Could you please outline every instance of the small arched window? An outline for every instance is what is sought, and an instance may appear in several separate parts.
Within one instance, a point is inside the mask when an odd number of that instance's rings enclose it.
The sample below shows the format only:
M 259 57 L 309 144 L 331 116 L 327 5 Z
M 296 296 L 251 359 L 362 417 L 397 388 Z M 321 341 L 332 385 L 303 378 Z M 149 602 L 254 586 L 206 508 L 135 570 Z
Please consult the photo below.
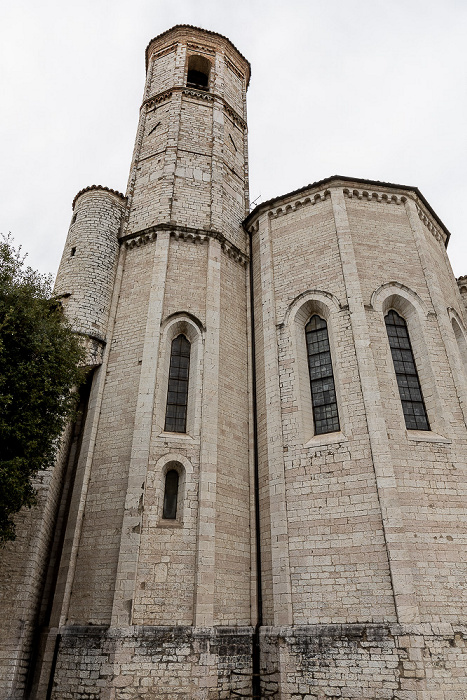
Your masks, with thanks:
M 190 362 L 190 343 L 184 335 L 181 334 L 172 341 L 171 348 L 165 422 L 165 431 L 186 433 L 189 370 Z
M 315 434 L 322 434 L 339 431 L 340 428 L 332 364 L 327 325 L 326 321 L 317 315 L 313 315 L 305 327 L 308 356 L 308 363 L 310 379 Z
M 167 473 L 165 479 L 165 483 L 163 507 L 163 519 L 168 519 L 175 520 L 177 515 L 177 508 L 179 484 L 179 473 L 174 469 L 170 469 Z
M 460 357 L 462 362 L 462 366 L 465 372 L 467 369 L 467 345 L 466 340 L 459 324 L 455 318 L 451 318 L 451 322 L 454 333 L 456 339 Z
M 384 317 L 396 376 L 407 430 L 430 430 L 429 424 L 413 353 L 408 332 L 406 321 L 393 309 Z
M 193 55 L 188 59 L 187 84 L 188 86 L 192 86 L 204 90 L 208 90 L 211 65 L 210 61 L 203 56 Z

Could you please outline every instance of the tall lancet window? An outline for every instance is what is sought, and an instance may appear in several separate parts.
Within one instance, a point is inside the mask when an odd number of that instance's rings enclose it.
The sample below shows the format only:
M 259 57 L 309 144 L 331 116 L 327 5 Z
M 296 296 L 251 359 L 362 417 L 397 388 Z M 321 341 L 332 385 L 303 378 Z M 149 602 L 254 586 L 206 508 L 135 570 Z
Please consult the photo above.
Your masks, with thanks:
M 165 426 L 165 431 L 185 433 L 186 429 L 190 356 L 190 343 L 185 336 L 181 334 L 172 341 L 169 372 L 168 388 L 166 409 Z
M 315 434 L 321 434 L 339 431 L 340 428 L 330 349 L 327 325 L 326 321 L 317 315 L 313 315 L 305 327 L 312 400 Z
M 401 401 L 407 429 L 416 430 L 430 430 L 422 393 L 406 323 L 404 319 L 392 309 L 386 316 L 385 320 Z

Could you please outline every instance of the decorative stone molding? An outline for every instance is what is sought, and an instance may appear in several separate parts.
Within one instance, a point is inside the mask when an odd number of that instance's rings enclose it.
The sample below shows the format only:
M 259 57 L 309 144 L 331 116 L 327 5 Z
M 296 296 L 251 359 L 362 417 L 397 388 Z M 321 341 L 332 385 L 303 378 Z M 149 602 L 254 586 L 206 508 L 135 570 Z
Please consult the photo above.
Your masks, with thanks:
M 127 248 L 127 249 L 131 249 L 135 247 L 140 247 L 145 244 L 156 240 L 157 234 L 154 230 L 149 232 L 142 232 L 134 237 L 126 240 L 124 242 Z
M 168 90 L 148 99 L 142 106 L 146 106 L 146 112 L 149 112 L 153 108 L 157 106 L 161 103 L 171 98 L 174 90 Z
M 232 119 L 235 123 L 239 125 L 242 129 L 246 130 L 246 122 L 237 113 L 226 101 L 222 99 L 225 111 Z
M 451 307 L 447 307 L 447 309 L 448 315 L 451 321 L 451 323 L 454 318 L 465 335 L 466 331 L 467 333 L 464 322 L 461 316 L 458 312 L 457 310 L 450 306 Z
M 187 42 L 187 48 L 192 51 L 194 51 L 198 53 L 203 53 L 207 54 L 211 56 L 215 56 L 215 51 L 213 48 L 203 45 L 191 42 Z
M 213 95 L 205 91 L 192 88 L 182 88 L 182 94 L 191 97 L 212 102 L 214 99 Z
M 81 195 L 90 191 L 99 190 L 108 192 L 123 200 L 125 203 L 128 199 L 121 193 L 108 187 L 100 185 L 92 185 L 87 187 L 86 187 L 79 191 L 74 198 L 72 204 L 72 210 L 74 210 L 75 204 L 77 200 Z
M 175 239 L 190 242 L 204 244 L 209 238 L 213 238 L 219 241 L 222 251 L 229 257 L 243 266 L 247 264 L 249 257 L 226 238 L 222 233 L 215 231 L 206 231 L 199 229 L 191 229 L 187 227 L 179 227 L 175 225 L 163 225 L 161 224 L 126 236 L 120 239 L 120 243 L 124 245 L 129 249 L 141 246 L 156 240 L 158 230 L 168 230 Z
M 149 98 L 142 103 L 141 110 L 145 107 L 147 112 L 156 107 L 161 103 L 171 98 L 174 93 L 181 92 L 185 95 L 199 99 L 210 101 L 219 100 L 222 104 L 226 112 L 235 123 L 245 130 L 247 125 L 244 119 L 221 97 L 212 93 L 184 86 L 182 87 L 174 87 Z
M 381 203 L 394 203 L 398 205 L 403 204 L 407 199 L 405 195 L 399 195 L 392 193 L 362 189 L 344 188 L 343 191 L 345 197 L 352 198 L 356 198 L 360 200 L 365 199 L 369 201 L 375 201 Z
M 432 234 L 436 239 L 439 242 L 443 245 L 445 245 L 445 241 L 446 239 L 439 228 L 435 226 L 422 209 L 416 204 L 417 213 L 421 221 Z
M 402 283 L 395 281 L 390 281 L 383 284 L 372 293 L 370 301 L 370 309 L 380 312 L 382 312 L 384 303 L 387 298 L 395 296 L 410 302 L 413 307 L 416 308 L 421 318 L 428 318 L 430 311 L 417 293 Z
M 244 80 L 244 76 L 234 64 L 229 60 L 227 56 L 224 56 L 224 60 L 226 65 L 240 80 Z
M 457 284 L 461 293 L 462 294 L 463 294 L 467 293 L 467 275 L 465 276 L 460 276 L 460 277 L 456 279 Z
M 151 55 L 151 61 L 173 52 L 177 50 L 178 44 L 174 43 L 156 52 Z
M 320 192 L 298 199 L 294 202 L 283 205 L 269 211 L 268 216 L 271 218 L 276 218 L 280 216 L 285 215 L 297 210 L 303 206 L 311 204 L 312 205 L 330 198 L 330 191 L 327 189 Z
M 335 311 L 341 311 L 347 309 L 339 301 L 337 297 L 331 293 L 326 291 L 315 289 L 309 289 L 298 295 L 288 306 L 285 312 L 282 322 L 277 324 L 277 328 L 284 328 L 292 321 L 294 321 L 298 310 L 309 302 L 314 303 L 320 303 L 331 308 L 332 305 Z

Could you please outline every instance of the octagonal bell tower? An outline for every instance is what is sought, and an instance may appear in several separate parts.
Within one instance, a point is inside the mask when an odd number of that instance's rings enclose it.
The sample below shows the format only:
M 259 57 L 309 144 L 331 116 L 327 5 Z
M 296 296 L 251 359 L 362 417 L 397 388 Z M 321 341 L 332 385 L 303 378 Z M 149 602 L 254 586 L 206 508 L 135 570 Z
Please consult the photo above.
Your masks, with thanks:
M 217 34 L 179 25 L 150 41 L 146 51 L 147 77 L 128 190 L 130 206 L 126 236 L 163 224 L 174 229 L 184 227 L 191 232 L 208 231 L 244 251 L 245 239 L 240 224 L 248 210 L 248 191 L 246 109 L 246 92 L 250 75 L 249 64 L 227 39 Z
M 226 37 L 185 25 L 175 27 L 152 40 L 146 50 L 146 81 L 126 197 L 120 197 L 122 216 L 116 241 L 102 362 L 96 369 L 66 522 L 55 534 L 61 552 L 47 597 L 47 627 L 43 632 L 43 653 L 36 672 L 38 697 L 48 688 L 53 700 L 75 693 L 92 646 L 105 661 L 105 686 L 113 699 L 117 688 L 139 686 L 148 646 L 163 659 L 175 653 L 175 667 L 154 661 L 149 687 L 169 688 L 165 697 L 208 697 L 210 687 L 229 691 L 251 682 L 251 488 L 247 336 L 247 235 L 241 224 L 248 210 L 247 143 L 245 98 L 250 75 L 250 65 Z M 184 370 L 174 380 L 174 349 L 178 342 L 184 346 Z M 87 297 L 99 295 L 91 270 Z M 67 266 L 61 267 L 60 285 L 68 292 Z M 70 241 L 73 261 L 82 243 Z M 85 311 L 72 307 L 76 319 L 87 318 Z

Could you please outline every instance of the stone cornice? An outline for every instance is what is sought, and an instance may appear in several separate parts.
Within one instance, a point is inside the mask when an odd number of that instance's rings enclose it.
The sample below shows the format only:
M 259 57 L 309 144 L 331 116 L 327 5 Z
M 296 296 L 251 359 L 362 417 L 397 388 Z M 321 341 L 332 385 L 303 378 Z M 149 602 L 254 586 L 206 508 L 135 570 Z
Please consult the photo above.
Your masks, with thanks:
M 410 193 L 404 194 L 385 190 L 344 187 L 342 191 L 345 197 L 352 199 L 364 200 L 381 203 L 390 203 L 398 205 L 402 205 L 406 202 L 408 197 L 411 197 L 415 202 L 418 215 L 422 222 L 440 244 L 445 245 L 447 234 L 433 222 L 429 215 L 422 207 L 421 203 L 415 193 Z M 330 197 L 330 189 L 325 189 L 291 201 L 271 209 L 267 212 L 270 218 L 276 218 L 292 212 L 305 205 L 311 204 L 313 205 Z M 252 233 L 258 230 L 257 226 L 251 224 L 248 230 Z
M 393 203 L 397 205 L 403 204 L 406 200 L 406 196 L 395 193 L 391 193 L 386 191 L 382 191 L 367 189 L 344 188 L 343 191 L 345 197 L 352 198 L 356 198 L 360 200 L 365 199 L 369 201 L 375 201 L 379 203 Z
M 211 56 L 215 56 L 215 51 L 214 49 L 203 44 L 192 42 L 187 42 L 187 48 L 198 53 L 203 53 L 207 54 Z
M 169 231 L 171 235 L 177 240 L 190 241 L 194 243 L 205 243 L 210 237 L 218 240 L 224 253 L 229 257 L 244 266 L 250 258 L 244 253 L 221 233 L 217 231 L 210 231 L 171 224 L 159 224 L 134 233 L 128 234 L 119 239 L 120 244 L 124 245 L 129 249 L 142 246 L 156 240 L 158 231 Z
M 108 187 L 100 185 L 92 185 L 87 187 L 86 187 L 79 191 L 74 198 L 72 204 L 72 208 L 74 211 L 76 200 L 82 195 L 88 192 L 93 191 L 104 191 L 109 193 L 117 197 L 122 200 L 122 203 L 126 203 L 127 199 L 123 194 L 118 191 L 112 189 Z
M 214 101 L 214 97 L 212 93 L 195 88 L 191 87 L 183 87 L 182 90 L 182 94 L 190 97 L 194 97 L 194 98 L 212 102 Z
M 377 201 L 388 202 L 395 201 L 391 198 L 395 195 L 399 202 L 403 202 L 403 197 L 413 199 L 429 219 L 434 227 L 441 232 L 447 246 L 450 236 L 450 232 L 444 225 L 417 187 L 413 187 L 380 181 L 364 180 L 360 178 L 353 178 L 346 176 L 334 175 L 278 197 L 266 201 L 256 206 L 245 219 L 243 223 L 245 230 L 249 230 L 259 215 L 276 207 L 282 207 L 295 197 L 297 199 L 308 196 L 312 196 L 317 190 L 319 191 L 326 187 L 330 188 L 335 187 L 346 189 L 350 192 L 356 191 L 361 193 L 363 198 L 365 192 L 370 193 L 375 193 Z M 387 194 L 387 199 L 382 196 Z
M 173 88 L 172 88 L 147 99 L 142 103 L 141 108 L 142 109 L 146 106 L 146 112 L 148 112 L 152 109 L 157 105 L 165 101 L 169 100 L 172 96 L 173 92 Z
M 248 127 L 245 121 L 233 108 L 225 99 L 215 93 L 184 86 L 176 86 L 144 100 L 140 109 L 144 109 L 148 112 L 158 105 L 170 99 L 174 93 L 181 93 L 190 97 L 210 102 L 216 100 L 221 102 L 227 114 L 244 129 Z
M 313 205 L 330 198 L 330 192 L 328 188 L 319 192 L 317 192 L 309 196 L 299 198 L 282 206 L 272 209 L 268 213 L 269 218 L 276 218 L 280 216 L 286 215 L 304 206 Z
M 425 213 L 417 201 L 416 206 L 417 212 L 419 217 L 422 222 L 439 243 L 443 245 L 447 245 L 446 233 L 434 224 L 431 218 Z

